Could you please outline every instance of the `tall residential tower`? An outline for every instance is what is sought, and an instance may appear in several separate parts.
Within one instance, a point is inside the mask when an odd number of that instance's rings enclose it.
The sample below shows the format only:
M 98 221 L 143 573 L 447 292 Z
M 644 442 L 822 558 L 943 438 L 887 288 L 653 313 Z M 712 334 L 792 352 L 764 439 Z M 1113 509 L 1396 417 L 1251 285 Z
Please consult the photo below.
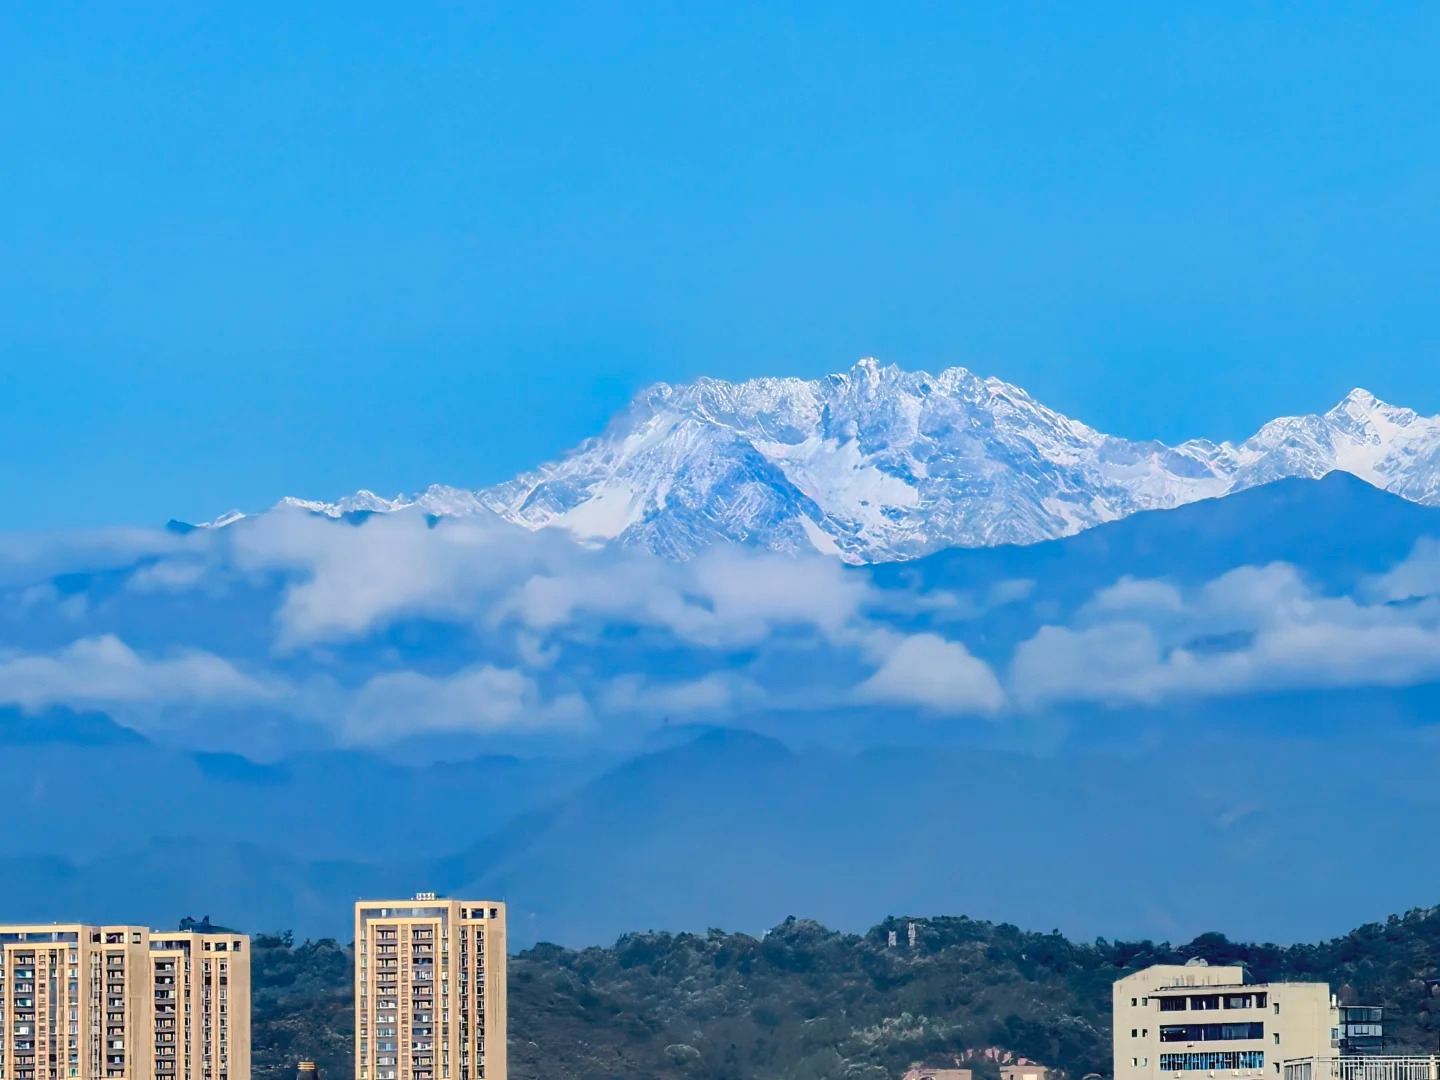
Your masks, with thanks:
M 163 932 L 135 926 L 93 926 L 82 924 L 0 925 L 0 1080 L 250 1080 L 250 977 L 248 937 L 226 932 Z
M 506 916 L 503 902 L 442 899 L 422 892 L 409 900 L 360 901 L 355 910 L 356 987 L 356 1080 L 507 1080 L 506 949 Z

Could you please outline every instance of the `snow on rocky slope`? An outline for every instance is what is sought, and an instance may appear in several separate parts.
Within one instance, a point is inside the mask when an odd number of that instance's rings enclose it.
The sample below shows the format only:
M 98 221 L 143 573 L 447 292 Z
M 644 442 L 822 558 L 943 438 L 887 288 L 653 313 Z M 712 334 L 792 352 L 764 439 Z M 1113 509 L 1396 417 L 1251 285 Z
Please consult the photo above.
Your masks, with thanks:
M 847 372 L 815 380 L 765 378 L 736 383 L 705 378 L 687 386 L 656 385 L 638 396 L 607 428 L 560 459 L 493 488 L 475 491 L 434 485 L 419 495 L 386 500 L 365 490 L 333 504 L 290 499 L 282 503 L 333 516 L 355 511 L 386 512 L 412 507 L 443 517 L 492 513 L 532 529 L 559 527 L 588 542 L 617 542 L 684 559 L 716 541 L 741 542 L 781 551 L 820 550 L 856 563 L 904 560 L 947 547 L 1027 543 L 1063 536 L 1137 511 L 1175 506 L 1287 477 L 1318 477 L 1338 468 L 1413 501 L 1440 505 L 1440 420 L 1385 404 L 1358 388 L 1326 414 L 1276 419 L 1240 445 L 1194 440 L 1175 446 L 1110 437 L 1048 408 L 1017 387 L 955 367 L 938 373 L 908 372 L 865 358 Z

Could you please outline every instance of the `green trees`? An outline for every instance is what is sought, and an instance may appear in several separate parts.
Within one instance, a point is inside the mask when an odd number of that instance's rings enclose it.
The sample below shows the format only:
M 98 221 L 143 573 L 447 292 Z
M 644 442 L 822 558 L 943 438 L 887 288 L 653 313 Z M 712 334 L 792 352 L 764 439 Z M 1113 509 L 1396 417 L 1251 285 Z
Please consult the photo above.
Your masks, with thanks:
M 1074 1080 L 1110 1071 L 1110 987 L 1115 978 L 1150 964 L 1202 959 L 1246 964 L 1254 979 L 1324 979 L 1350 1000 L 1385 1005 L 1392 1050 L 1431 1050 L 1437 1043 L 1427 978 L 1440 974 L 1440 912 L 1424 908 L 1316 945 L 1246 945 L 1209 933 L 1183 946 L 1149 942 L 1072 942 L 1056 932 L 1043 935 L 961 917 L 886 921 L 863 935 L 842 934 L 807 920 L 790 920 L 764 935 L 631 933 L 611 947 L 571 950 L 543 944 L 510 959 L 510 1063 L 514 1078 L 717 1080 L 875 1080 L 900 1074 L 910 1064 L 999 1050 L 1064 1069 Z M 332 941 L 294 943 L 283 937 L 261 936 L 254 950 L 256 1076 L 279 1079 L 301 1055 L 316 1058 L 330 1080 L 349 1080 L 352 1031 L 350 951 Z M 981 1079 L 997 1074 L 993 1058 L 973 1062 Z

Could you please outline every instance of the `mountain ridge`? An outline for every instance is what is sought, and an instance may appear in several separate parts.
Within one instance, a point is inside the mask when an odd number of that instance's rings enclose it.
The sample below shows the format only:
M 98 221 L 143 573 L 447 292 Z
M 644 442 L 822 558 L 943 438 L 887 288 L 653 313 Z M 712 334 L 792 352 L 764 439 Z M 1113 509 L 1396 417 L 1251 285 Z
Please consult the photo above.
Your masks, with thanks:
M 760 378 L 734 383 L 707 377 L 682 385 L 659 383 L 641 392 L 597 434 L 559 459 L 490 488 L 473 490 L 435 485 L 418 494 L 387 499 L 365 490 L 332 503 L 286 497 L 277 506 L 336 517 L 414 509 L 436 517 L 496 517 L 529 529 L 560 528 L 584 543 L 619 543 L 670 558 L 689 559 L 715 543 L 742 543 L 782 552 L 819 551 L 855 564 L 903 561 L 948 548 L 1027 544 L 1068 535 L 1142 510 L 1169 508 L 1291 477 L 1318 478 L 1338 469 L 1422 505 L 1440 505 L 1440 419 L 1390 405 L 1358 386 L 1326 413 L 1279 417 L 1240 443 L 1195 438 L 1175 445 L 1108 435 L 1048 407 L 1017 386 L 955 366 L 937 373 L 910 372 L 866 358 L 847 371 L 817 379 Z M 209 524 L 218 527 L 239 520 L 233 510 Z

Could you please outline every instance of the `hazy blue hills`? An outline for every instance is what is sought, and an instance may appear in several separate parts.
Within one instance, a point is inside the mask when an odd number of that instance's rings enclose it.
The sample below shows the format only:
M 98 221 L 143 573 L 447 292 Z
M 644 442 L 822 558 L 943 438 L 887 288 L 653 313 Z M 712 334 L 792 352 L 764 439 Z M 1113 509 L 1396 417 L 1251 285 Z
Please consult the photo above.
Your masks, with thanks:
M 228 553 L 244 532 L 201 530 L 173 542 L 210 545 L 79 572 L 58 566 L 46 584 L 0 585 L 1 688 L 38 702 L 37 678 L 76 656 L 67 643 L 83 633 L 107 680 L 138 671 L 141 690 L 189 679 L 164 706 L 0 708 L 0 736 L 13 828 L 0 855 L 0 877 L 25 884 L 0 896 L 0 918 L 132 919 L 165 925 L 186 912 L 249 928 L 344 936 L 355 896 L 426 888 L 500 896 L 510 902 L 517 941 L 597 942 L 634 928 L 756 930 L 802 912 L 849 931 L 896 911 L 958 910 L 1086 935 L 1101 932 L 1180 937 L 1220 925 L 1238 934 L 1282 939 L 1331 934 L 1377 910 L 1396 910 L 1440 893 L 1440 871 L 1422 857 L 1439 818 L 1430 778 L 1440 769 L 1440 513 L 1338 473 L 1317 481 L 1288 480 L 1171 510 L 1141 513 L 1047 544 L 947 551 L 911 563 L 864 567 L 795 563 L 797 604 L 861 594 L 864 614 L 832 619 L 812 634 L 751 621 L 751 608 L 787 582 L 737 548 L 724 589 L 682 611 L 689 623 L 587 622 L 584 607 L 567 608 L 577 639 L 546 638 L 532 623 L 512 641 L 499 636 L 524 596 L 476 592 L 481 609 L 447 607 L 476 556 L 438 548 L 441 576 L 394 618 L 313 642 L 277 637 L 300 616 L 315 620 L 319 577 Z M 692 592 L 714 571 L 592 555 L 572 564 L 486 568 L 501 583 L 541 581 L 614 606 L 672 576 Z M 393 514 L 360 523 L 301 522 L 346 546 L 399 537 L 406 559 L 450 543 L 443 521 L 412 538 Z M 925 646 L 889 688 L 935 685 L 932 697 L 878 694 L 875 652 L 894 657 L 896 643 Z M 995 698 L 987 707 L 952 707 L 952 675 L 980 663 Z M 529 729 L 527 719 L 582 698 L 590 706 Z M 499 722 L 479 711 L 516 684 L 522 687 Z M 329 729 L 331 713 L 363 708 L 366 727 Z M 346 614 L 355 598 L 327 583 L 324 598 Z M 199 677 L 221 679 L 221 694 L 199 698 Z M 396 691 L 418 685 L 432 695 L 413 706 Z M 415 724 L 428 708 L 449 710 L 440 724 Z M 663 611 L 669 592 L 642 603 Z
M 236 754 L 192 751 L 155 743 L 101 718 L 51 710 L 35 718 L 11 710 L 0 716 L 0 745 L 4 745 L 11 811 L 26 823 L 10 840 L 8 855 L 61 853 L 78 860 L 115 852 L 115 837 L 203 837 L 208 845 L 261 844 L 274 853 L 298 859 L 414 859 L 449 852 L 450 838 L 414 827 L 439 804 L 479 835 L 567 789 L 601 766 L 582 759 L 541 760 L 489 755 L 460 763 L 396 764 L 374 754 L 351 750 L 312 751 L 268 763 L 257 763 Z
M 1368 909 L 1440 893 L 1440 868 L 1416 856 L 1433 836 L 1438 797 L 1424 779 L 1440 767 L 1440 750 L 1425 744 L 1351 746 L 1347 740 L 1250 740 L 1239 755 L 1235 737 L 1167 742 L 1131 756 L 1110 752 L 1043 758 L 960 746 L 794 752 L 762 736 L 726 731 L 636 759 L 487 834 L 477 823 L 474 846 L 460 856 L 379 861 L 300 859 L 266 846 L 183 832 L 79 864 L 37 855 L 0 860 L 4 878 L 28 884 L 5 899 L 6 918 L 45 918 L 53 913 L 170 922 L 179 909 L 254 928 L 290 926 L 302 934 L 345 936 L 349 906 L 357 896 L 430 889 L 507 898 L 517 945 L 543 939 L 575 944 L 608 940 L 632 926 L 681 931 L 714 925 L 755 930 L 802 909 L 840 928 L 861 928 L 888 911 L 954 907 L 1088 936 L 1114 925 L 1136 935 L 1185 936 L 1218 926 L 1281 940 L 1331 933 Z
M 1106 753 L 1041 758 L 961 747 L 791 753 L 765 739 L 727 733 L 632 762 L 542 813 L 528 817 L 435 874 L 450 890 L 510 896 L 519 940 L 605 941 L 630 925 L 676 930 L 717 926 L 758 928 L 801 910 L 837 927 L 860 928 L 887 912 L 952 908 L 1090 935 L 1110 925 L 1157 936 L 1187 935 L 1220 925 L 1258 936 L 1285 938 L 1329 933 L 1377 905 L 1440 894 L 1440 871 L 1413 857 L 1433 832 L 1438 802 L 1420 778 L 1440 765 L 1440 753 L 1428 746 L 1354 748 L 1341 741 L 1253 740 L 1238 761 L 1234 737 L 1172 741 L 1134 756 Z M 1284 898 L 1301 894 L 1322 899 L 1297 907 Z M 1355 872 L 1368 865 L 1385 865 L 1386 875 Z

